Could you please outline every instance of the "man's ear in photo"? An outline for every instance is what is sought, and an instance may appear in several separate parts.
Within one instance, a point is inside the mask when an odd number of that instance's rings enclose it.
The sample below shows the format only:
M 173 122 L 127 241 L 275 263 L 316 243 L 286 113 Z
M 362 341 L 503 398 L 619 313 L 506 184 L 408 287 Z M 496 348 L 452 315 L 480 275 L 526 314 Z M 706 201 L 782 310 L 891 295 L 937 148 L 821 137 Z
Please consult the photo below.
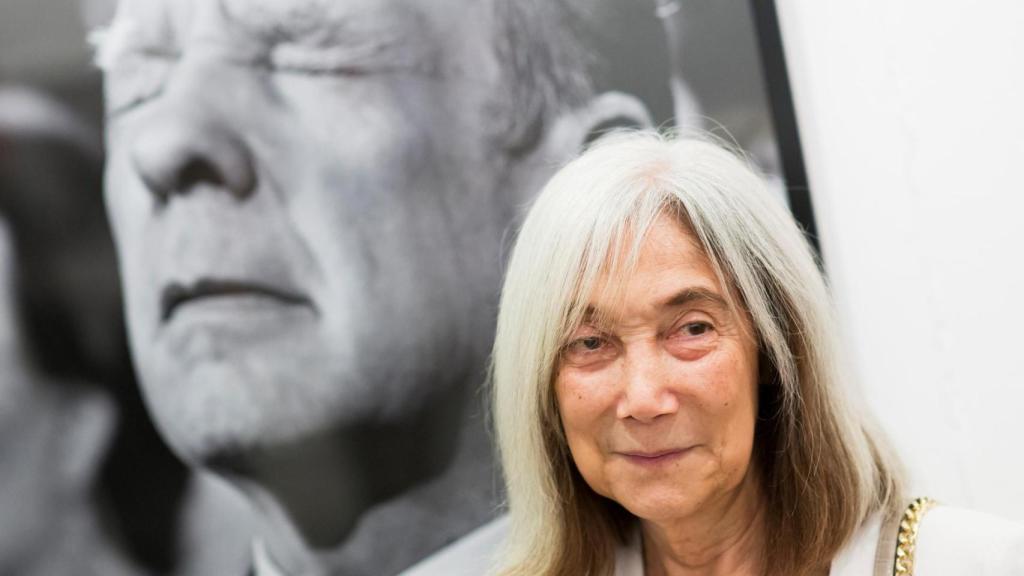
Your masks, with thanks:
M 618 129 L 640 129 L 653 127 L 652 117 L 646 105 L 635 95 L 617 91 L 607 91 L 595 95 L 582 104 L 563 110 L 550 120 L 538 145 L 519 162 L 519 176 L 521 185 L 515 186 L 524 197 L 516 199 L 521 203 L 528 203 L 554 171 L 581 153 L 589 144 L 603 135 Z

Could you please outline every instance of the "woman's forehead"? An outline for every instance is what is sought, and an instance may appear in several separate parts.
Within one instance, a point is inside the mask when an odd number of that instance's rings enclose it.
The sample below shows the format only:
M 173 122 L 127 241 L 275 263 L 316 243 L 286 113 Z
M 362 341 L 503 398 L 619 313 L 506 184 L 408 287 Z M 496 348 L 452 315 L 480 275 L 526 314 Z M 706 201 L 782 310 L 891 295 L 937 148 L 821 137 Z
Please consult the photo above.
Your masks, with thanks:
M 722 288 L 715 268 L 698 240 L 684 223 L 669 215 L 660 215 L 639 239 L 634 234 L 624 240 L 606 259 L 599 274 L 587 293 L 583 294 L 584 285 L 576 296 L 575 308 L 580 309 L 580 320 L 592 323 L 606 323 L 618 317 L 657 312 L 666 309 L 696 304 L 712 305 L 721 310 L 729 310 L 729 297 Z

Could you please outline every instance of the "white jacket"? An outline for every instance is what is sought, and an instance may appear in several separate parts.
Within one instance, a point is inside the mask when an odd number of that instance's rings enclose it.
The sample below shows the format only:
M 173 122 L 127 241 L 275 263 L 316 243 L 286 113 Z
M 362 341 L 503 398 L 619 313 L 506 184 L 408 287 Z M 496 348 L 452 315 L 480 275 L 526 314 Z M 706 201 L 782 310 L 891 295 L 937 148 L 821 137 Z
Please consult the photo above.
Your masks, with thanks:
M 986 514 L 939 505 L 927 512 L 921 520 L 917 540 L 914 575 L 919 576 L 1024 576 L 1024 525 Z M 494 564 L 507 530 L 507 519 L 500 518 L 447 547 L 406 572 L 401 576 L 485 576 Z M 874 576 L 876 557 L 891 566 L 892 558 L 889 551 L 877 551 L 881 526 L 881 517 L 877 515 L 868 520 L 833 560 L 829 576 Z M 641 549 L 638 542 L 618 549 L 615 576 L 643 576 Z
M 1024 526 L 991 515 L 938 505 L 925 514 L 919 524 L 914 569 L 914 576 L 1024 576 Z M 878 551 L 881 526 L 881 515 L 877 514 L 867 521 L 832 561 L 829 576 L 872 576 L 883 573 L 890 574 L 895 550 Z M 644 576 L 640 545 L 622 548 L 617 556 L 615 576 Z M 885 567 L 885 572 L 876 572 L 876 559 Z

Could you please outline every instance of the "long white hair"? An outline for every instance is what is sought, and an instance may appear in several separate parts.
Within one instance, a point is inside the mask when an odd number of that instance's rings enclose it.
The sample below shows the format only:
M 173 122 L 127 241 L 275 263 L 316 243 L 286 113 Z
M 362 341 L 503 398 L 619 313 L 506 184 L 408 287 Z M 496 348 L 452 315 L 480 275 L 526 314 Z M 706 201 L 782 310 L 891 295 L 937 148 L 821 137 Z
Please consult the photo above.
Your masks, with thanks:
M 615 546 L 622 540 L 621 509 L 593 494 L 581 479 L 567 449 L 552 388 L 560 350 L 582 318 L 588 298 L 602 274 L 620 281 L 629 275 L 649 226 L 662 214 L 673 215 L 696 236 L 736 309 L 750 315 L 759 347 L 762 369 L 755 449 L 772 527 L 766 559 L 771 573 L 801 574 L 829 561 L 870 512 L 894 506 L 901 493 L 900 465 L 859 405 L 848 400 L 830 297 L 813 253 L 788 210 L 744 160 L 706 139 L 676 139 L 648 131 L 608 135 L 556 174 L 537 198 L 521 229 L 510 261 L 501 301 L 491 374 L 496 434 L 507 487 L 510 527 L 502 575 L 610 574 Z

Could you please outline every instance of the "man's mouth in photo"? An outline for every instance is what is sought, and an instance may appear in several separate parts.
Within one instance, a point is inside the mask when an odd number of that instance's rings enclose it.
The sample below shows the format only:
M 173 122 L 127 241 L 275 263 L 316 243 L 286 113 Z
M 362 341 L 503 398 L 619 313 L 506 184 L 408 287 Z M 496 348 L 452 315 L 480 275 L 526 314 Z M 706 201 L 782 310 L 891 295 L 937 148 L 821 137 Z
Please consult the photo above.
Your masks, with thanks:
M 161 292 L 160 303 L 160 315 L 162 323 L 168 323 L 185 309 L 194 308 L 227 307 L 244 315 L 246 310 L 256 307 L 280 307 L 285 308 L 304 307 L 315 313 L 316 309 L 311 299 L 298 291 L 247 280 L 203 278 L 191 283 L 172 282 L 166 285 Z

